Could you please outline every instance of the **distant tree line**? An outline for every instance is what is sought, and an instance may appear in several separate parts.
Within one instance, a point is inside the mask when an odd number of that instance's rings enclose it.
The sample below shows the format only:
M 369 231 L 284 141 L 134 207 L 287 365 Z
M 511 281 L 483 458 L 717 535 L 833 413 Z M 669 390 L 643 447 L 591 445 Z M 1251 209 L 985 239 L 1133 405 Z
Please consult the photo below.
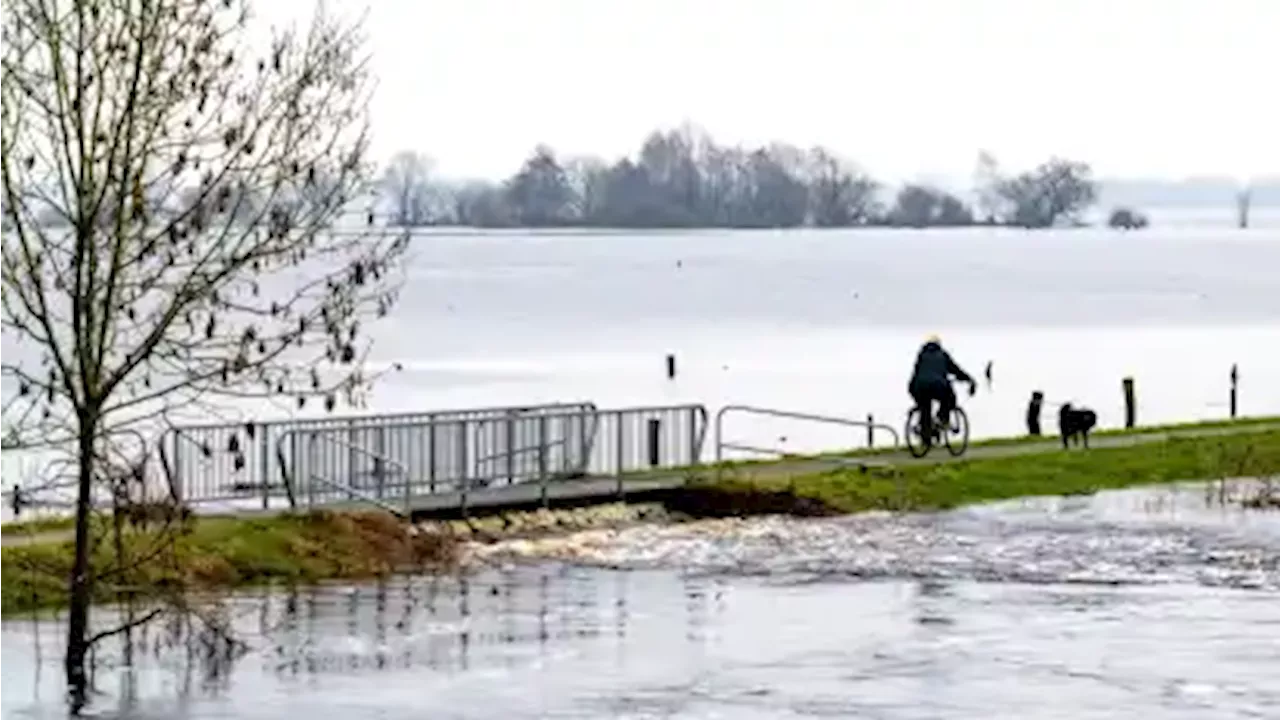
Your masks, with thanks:
M 377 194 L 388 224 L 404 226 L 446 225 L 484 227 L 763 228 L 882 226 L 924 228 L 985 224 L 1041 228 L 1080 223 L 1082 214 L 1097 201 L 1097 184 L 1087 163 L 1054 158 L 1027 172 L 1006 177 L 988 154 L 980 156 L 974 205 L 939 187 L 912 183 L 887 194 L 885 186 L 826 148 L 801 149 L 781 142 L 755 148 L 720 145 L 704 133 L 687 127 L 676 130 L 652 132 L 636 154 L 611 164 L 596 158 L 564 158 L 545 145 L 537 147 L 514 175 L 501 182 L 446 183 L 435 178 L 430 158 L 415 152 L 401 152 L 386 166 Z

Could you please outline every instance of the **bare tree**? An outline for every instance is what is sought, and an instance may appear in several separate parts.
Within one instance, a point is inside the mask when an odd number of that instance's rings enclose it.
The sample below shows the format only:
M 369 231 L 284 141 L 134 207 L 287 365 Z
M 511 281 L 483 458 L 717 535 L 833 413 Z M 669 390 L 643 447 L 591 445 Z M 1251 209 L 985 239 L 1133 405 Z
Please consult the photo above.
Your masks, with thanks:
M 391 224 L 402 227 L 414 227 L 428 224 L 433 220 L 431 210 L 432 203 L 430 177 L 433 163 L 426 155 L 410 151 L 403 151 L 394 156 L 383 173 L 381 190 L 391 203 Z
M 973 185 L 975 189 L 977 214 L 981 222 L 994 223 L 1001 214 L 1003 207 L 999 186 L 1002 178 L 998 163 L 994 155 L 988 151 L 979 151 L 973 174 Z
M 84 692 L 90 604 L 96 582 L 109 582 L 114 572 L 93 567 L 91 516 L 96 489 L 123 476 L 144 487 L 145 445 L 127 440 L 153 432 L 185 408 L 201 409 L 234 400 L 286 397 L 300 406 L 313 398 L 331 409 L 341 400 L 357 404 L 371 379 L 360 370 L 368 344 L 360 320 L 386 313 L 394 301 L 406 240 L 337 227 L 346 208 L 367 190 L 368 74 L 362 28 L 318 11 L 307 28 L 277 32 L 261 48 L 250 42 L 247 0 L 11 0 L 3 19 L 2 163 L 4 210 L 9 228 L 3 235 L 3 377 L 8 387 L 3 414 L 6 447 L 45 447 L 74 463 L 76 518 L 65 670 L 72 691 Z M 41 220 L 50 210 L 65 221 L 61 228 Z
M 1063 219 L 1076 224 L 1081 214 L 1096 202 L 1098 190 L 1091 168 L 1087 163 L 1063 159 L 1055 157 L 1026 172 L 1010 178 L 1002 179 L 997 185 L 998 192 L 1008 208 L 1006 222 L 1012 225 L 1029 228 L 1050 228 Z

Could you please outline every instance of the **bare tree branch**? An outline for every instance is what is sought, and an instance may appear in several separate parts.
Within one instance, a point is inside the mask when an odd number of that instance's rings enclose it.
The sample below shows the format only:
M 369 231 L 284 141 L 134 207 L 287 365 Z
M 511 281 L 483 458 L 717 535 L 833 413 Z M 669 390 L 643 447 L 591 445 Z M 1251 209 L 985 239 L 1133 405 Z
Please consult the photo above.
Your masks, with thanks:
M 86 634 L 90 585 L 121 576 L 168 553 L 177 524 L 150 528 L 156 543 L 119 552 L 113 567 L 90 568 L 94 533 L 88 521 L 95 497 L 107 490 L 119 510 L 148 501 L 148 444 L 176 420 L 200 411 L 223 411 L 256 401 L 359 405 L 374 378 L 362 369 L 369 350 L 367 324 L 388 312 L 397 298 L 407 238 L 352 222 L 353 204 L 372 197 L 367 110 L 372 85 L 361 26 L 340 21 L 319 8 L 309 26 L 274 32 L 265 46 L 250 42 L 248 0 L 13 0 L 4 16 L 0 127 L 4 219 L 2 327 L 3 436 L 6 448 L 39 448 L 52 454 L 58 470 L 39 482 L 50 488 L 74 475 L 77 515 L 67 671 L 73 685 L 82 679 L 86 647 L 105 636 Z

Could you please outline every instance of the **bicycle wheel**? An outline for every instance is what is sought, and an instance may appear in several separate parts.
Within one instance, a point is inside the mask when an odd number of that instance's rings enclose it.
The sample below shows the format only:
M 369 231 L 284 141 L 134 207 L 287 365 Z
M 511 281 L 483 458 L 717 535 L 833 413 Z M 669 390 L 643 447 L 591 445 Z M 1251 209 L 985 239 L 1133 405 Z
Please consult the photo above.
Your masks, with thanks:
M 950 421 L 944 429 L 944 441 L 951 455 L 957 457 L 963 455 L 968 448 L 970 431 L 969 420 L 965 411 L 958 406 L 953 409 Z
M 923 436 L 920 425 L 921 415 L 920 410 L 917 406 L 908 412 L 905 428 L 904 440 L 912 457 L 921 458 L 929 453 L 931 446 L 930 439 Z

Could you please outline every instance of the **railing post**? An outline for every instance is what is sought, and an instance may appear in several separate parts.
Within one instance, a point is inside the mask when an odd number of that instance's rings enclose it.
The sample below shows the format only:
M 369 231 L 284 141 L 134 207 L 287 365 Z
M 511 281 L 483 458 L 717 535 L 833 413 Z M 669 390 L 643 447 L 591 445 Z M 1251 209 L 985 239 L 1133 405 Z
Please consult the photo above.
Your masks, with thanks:
M 373 472 L 375 481 L 377 485 L 377 497 L 382 500 L 385 490 L 386 470 L 384 457 L 386 453 L 386 448 L 385 427 L 380 426 L 375 430 L 376 434 L 375 451 Z
M 596 433 L 600 433 L 600 415 L 598 410 L 593 404 L 589 409 L 575 415 L 577 421 L 579 438 L 578 455 L 581 459 L 580 467 L 585 471 L 589 471 L 590 459 L 589 455 L 592 439 L 588 430 L 589 426 L 594 427 Z M 568 436 L 566 432 L 566 448 L 568 445 Z M 574 468 L 579 467 L 579 463 L 575 463 Z
M 315 502 L 314 496 L 315 492 L 314 472 L 316 441 L 316 434 L 313 430 L 309 435 L 306 466 L 307 473 L 308 497 L 307 504 L 308 510 L 313 510 Z
M 514 418 L 514 413 L 508 415 L 505 427 L 506 473 L 507 485 L 513 484 L 515 477 L 515 452 L 518 445 L 514 436 L 516 426 Z
M 463 518 L 467 518 L 469 514 L 469 500 L 470 480 L 466 465 L 467 449 L 467 437 L 468 423 L 465 419 L 459 422 L 460 428 L 459 434 L 460 440 L 460 461 L 459 465 L 461 474 L 460 497 L 460 511 Z
M 303 452 L 299 444 L 299 431 L 295 430 L 289 433 L 289 451 L 294 477 L 301 487 L 295 489 L 295 507 L 301 503 L 301 494 L 309 495 L 312 483 L 310 476 L 305 472 Z
M 428 415 L 427 449 L 426 447 L 427 457 L 428 488 L 430 494 L 436 493 L 436 458 L 437 454 L 436 441 L 436 436 L 438 427 L 434 415 Z
M 623 495 L 624 489 L 623 476 L 624 454 L 623 448 L 624 442 L 623 420 L 622 411 L 613 411 L 609 414 L 616 420 L 616 463 L 615 467 L 616 479 L 616 489 L 619 496 Z
M 265 511 L 270 508 L 270 488 L 271 464 L 269 439 L 265 431 L 260 432 L 259 449 L 261 457 L 259 463 L 259 472 L 261 476 L 262 492 L 262 506 Z M 249 444 L 250 443 L 246 442 L 244 448 L 247 453 Z
M 661 464 L 661 455 L 660 451 L 661 437 L 661 420 L 657 418 L 652 418 L 647 421 L 647 455 L 648 463 L 651 468 L 656 467 Z
M 713 420 L 714 427 L 713 430 L 715 446 L 715 464 L 720 465 L 723 461 L 723 440 L 722 431 L 723 419 L 725 415 L 730 409 L 729 407 L 722 407 L 717 412 Z
M 345 480 L 345 486 L 352 488 L 357 487 L 357 475 L 356 470 L 359 463 L 357 450 L 358 444 L 356 440 L 357 435 L 356 422 L 355 418 L 348 419 L 348 448 L 347 477 Z M 336 478 L 330 478 L 330 482 L 341 482 Z
M 700 464 L 700 448 L 697 441 L 698 435 L 698 421 L 700 416 L 698 406 L 688 408 L 689 436 L 688 434 L 690 460 L 689 465 L 695 466 Z
M 175 502 L 181 506 L 186 500 L 186 490 L 183 478 L 182 467 L 182 454 L 181 431 L 176 429 L 173 433 L 173 468 L 172 485 L 171 490 L 174 495 Z
M 408 463 L 401 464 L 401 470 L 403 486 L 404 515 L 406 519 L 412 519 L 412 486 Z
M 539 446 L 537 451 L 539 480 L 541 487 L 541 503 L 544 508 L 548 506 L 548 488 L 547 455 L 548 434 L 547 429 L 547 416 L 541 413 L 538 417 L 538 442 Z
M 874 447 L 874 415 L 869 413 L 867 416 L 867 446 L 869 449 Z
M 459 429 L 457 442 L 458 462 L 458 468 L 459 476 L 457 482 L 464 488 L 469 487 L 471 479 L 468 464 L 468 432 L 470 425 L 468 420 L 458 420 L 458 425 Z M 465 491 L 464 493 L 464 510 L 465 508 Z

